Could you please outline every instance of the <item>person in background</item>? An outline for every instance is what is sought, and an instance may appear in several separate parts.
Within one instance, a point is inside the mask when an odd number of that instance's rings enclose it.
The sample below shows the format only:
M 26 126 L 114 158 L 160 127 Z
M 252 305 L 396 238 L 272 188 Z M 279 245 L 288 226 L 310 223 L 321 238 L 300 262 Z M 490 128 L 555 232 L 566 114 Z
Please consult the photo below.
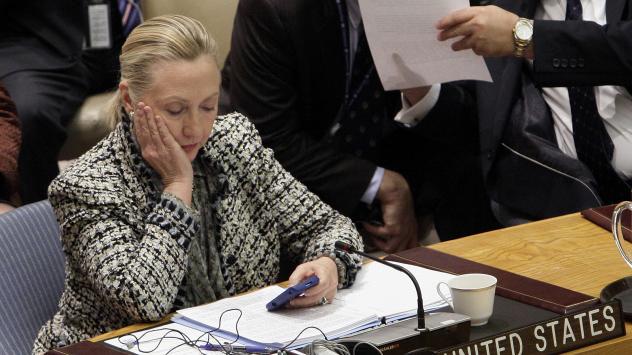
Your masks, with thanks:
M 508 0 L 493 2 L 495 6 L 473 7 L 457 11 L 439 20 L 437 24 L 439 40 L 457 39 L 452 45 L 453 50 L 471 50 L 485 57 L 494 83 L 477 83 L 476 94 L 484 175 L 495 215 L 503 225 L 511 225 L 573 212 L 605 204 L 610 204 L 629 199 L 632 182 L 632 40 L 632 0 L 530 0 L 519 2 Z
M 294 308 L 321 305 L 333 300 L 338 288 L 352 285 L 362 259 L 335 249 L 334 244 L 340 240 L 362 249 L 362 240 L 351 221 L 321 201 L 280 166 L 269 149 L 264 148 L 255 127 L 241 114 L 217 116 L 220 80 L 215 43 L 200 22 L 183 16 L 169 15 L 149 20 L 133 30 L 123 46 L 121 56 L 121 80 L 111 116 L 118 122 L 112 134 L 80 158 L 51 183 L 49 198 L 60 224 L 67 266 L 66 285 L 57 314 L 41 328 L 33 349 L 34 354 L 83 340 L 132 323 L 158 320 L 174 310 L 210 302 L 279 281 L 282 258 L 297 265 L 290 277 L 291 284 L 313 275 L 319 276 L 319 284 L 291 303 Z
M 13 209 L 19 199 L 17 191 L 18 176 L 17 169 L 17 159 L 21 140 L 19 123 L 15 106 L 4 86 L 0 83 L 0 214 L 7 212 Z
M 48 185 L 58 173 L 58 154 L 66 138 L 66 128 L 77 110 L 88 95 L 115 87 L 118 68 L 117 57 L 123 37 L 120 24 L 121 20 L 116 6 L 109 5 L 109 11 L 101 13 L 107 26 L 100 29 L 101 43 L 90 42 L 93 47 L 87 48 L 91 31 L 98 33 L 95 28 L 88 29 L 87 10 L 89 3 L 85 1 L 66 0 L 52 1 L 25 0 L 21 1 L 2 1 L 0 5 L 0 79 L 11 94 L 18 111 L 22 130 L 22 143 L 18 160 L 20 195 L 23 203 L 29 203 L 45 199 Z
M 450 109 L 433 111 L 412 130 L 406 125 L 427 112 L 407 103 L 417 99 L 399 91 L 385 92 L 378 77 L 368 45 L 357 0 L 240 0 L 232 34 L 231 50 L 224 69 L 223 90 L 226 102 L 221 112 L 242 112 L 252 120 L 261 133 L 264 145 L 272 148 L 281 164 L 324 201 L 345 215 L 362 222 L 371 242 L 382 250 L 393 252 L 418 245 L 417 216 L 432 215 L 439 237 L 444 240 L 487 230 L 496 227 L 482 183 L 477 154 L 478 149 L 476 121 L 463 119 L 468 114 Z M 439 86 L 430 89 L 424 100 L 429 107 L 439 97 Z M 443 98 L 464 96 L 461 88 L 450 89 Z

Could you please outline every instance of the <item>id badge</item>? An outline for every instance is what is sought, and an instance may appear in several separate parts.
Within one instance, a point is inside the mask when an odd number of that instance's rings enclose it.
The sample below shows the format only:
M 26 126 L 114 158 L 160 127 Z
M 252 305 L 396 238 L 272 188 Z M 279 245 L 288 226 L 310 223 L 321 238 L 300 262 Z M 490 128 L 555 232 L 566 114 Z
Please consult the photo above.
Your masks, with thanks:
M 86 49 L 110 49 L 112 46 L 112 33 L 110 23 L 110 3 L 106 0 L 88 0 L 86 13 L 87 19 Z

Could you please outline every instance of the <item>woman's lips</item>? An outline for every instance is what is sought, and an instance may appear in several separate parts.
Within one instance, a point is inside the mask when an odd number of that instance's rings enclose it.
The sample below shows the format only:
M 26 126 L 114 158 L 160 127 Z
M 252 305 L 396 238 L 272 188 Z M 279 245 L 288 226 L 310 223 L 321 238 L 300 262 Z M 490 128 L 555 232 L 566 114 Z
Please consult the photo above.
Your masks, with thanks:
M 187 151 L 191 151 L 197 148 L 198 144 L 196 143 L 193 144 L 180 146 L 184 149 L 183 150 Z

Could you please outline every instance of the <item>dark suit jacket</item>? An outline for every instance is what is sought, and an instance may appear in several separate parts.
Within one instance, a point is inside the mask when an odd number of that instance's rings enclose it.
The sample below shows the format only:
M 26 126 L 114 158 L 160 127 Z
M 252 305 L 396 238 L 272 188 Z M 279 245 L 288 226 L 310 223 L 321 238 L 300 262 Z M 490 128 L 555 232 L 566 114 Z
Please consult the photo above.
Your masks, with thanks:
M 567 157 L 557 149 L 550 113 L 537 87 L 547 86 L 600 85 L 622 85 L 632 93 L 632 0 L 607 0 L 607 26 L 602 27 L 592 22 L 534 21 L 534 71 L 527 71 L 525 61 L 510 57 L 486 59 L 495 83 L 478 83 L 477 94 L 481 149 L 483 154 L 483 170 L 492 199 L 535 218 L 540 218 L 567 213 L 600 204 L 600 200 L 594 191 L 595 182 L 587 168 L 577 160 Z M 513 0 L 500 0 L 495 4 L 524 17 L 533 18 L 538 0 L 517 1 Z M 522 159 L 522 163 L 509 159 L 509 154 Z M 521 146 L 526 151 L 516 151 L 515 145 Z M 517 115 L 521 115 L 523 119 L 511 120 Z
M 223 72 L 223 92 L 230 96 L 230 105 L 225 110 L 233 109 L 243 113 L 254 122 L 261 135 L 265 145 L 271 147 L 281 164 L 322 199 L 344 214 L 351 217 L 368 185 L 378 163 L 369 161 L 340 152 L 327 139 L 328 133 L 343 102 L 345 81 L 345 66 L 338 12 L 334 0 L 240 0 L 233 30 L 231 52 Z M 453 139 L 438 123 L 430 120 L 426 120 L 416 131 L 435 131 L 431 138 L 444 136 L 446 141 Z M 392 118 L 401 107 L 399 91 L 387 92 L 388 111 Z M 461 89 L 449 93 L 463 96 Z
M 83 43 L 88 24 L 86 18 L 86 0 L 32 0 L 10 1 L 1 0 L 0 7 L 0 78 L 14 72 L 24 70 L 63 71 L 67 76 L 83 76 L 91 93 L 102 91 L 113 87 L 118 76 L 118 56 L 124 39 L 120 24 L 121 19 L 115 1 L 110 2 L 110 28 L 112 39 L 112 49 L 83 50 Z M 75 71 L 66 70 L 70 68 L 81 68 Z M 76 80 L 74 77 L 67 80 Z
M 338 13 L 334 0 L 240 0 L 233 29 L 231 52 L 229 58 L 230 83 L 229 93 L 232 107 L 253 120 L 266 146 L 273 148 L 276 157 L 287 170 L 325 201 L 346 215 L 352 213 L 368 185 L 376 167 L 374 163 L 339 152 L 326 141 L 329 130 L 343 101 L 345 82 L 345 67 Z
M 24 0 L 20 1 L 3 2 L 0 9 L 0 77 L 19 70 L 67 68 L 77 63 L 80 57 L 84 32 L 84 14 L 83 0 L 60 0 L 54 1 Z

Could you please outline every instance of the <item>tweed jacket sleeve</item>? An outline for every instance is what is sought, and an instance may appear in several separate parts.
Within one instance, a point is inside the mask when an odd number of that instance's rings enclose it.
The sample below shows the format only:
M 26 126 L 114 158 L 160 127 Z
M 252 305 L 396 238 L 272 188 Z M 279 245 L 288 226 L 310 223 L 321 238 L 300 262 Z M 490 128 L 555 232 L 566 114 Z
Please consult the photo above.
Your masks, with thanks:
M 339 272 L 339 286 L 344 287 L 351 285 L 360 266 L 362 260 L 357 256 L 336 251 L 333 244 L 338 240 L 344 241 L 361 250 L 362 240 L 352 222 L 323 202 L 281 166 L 275 158 L 272 150 L 263 146 L 259 135 L 255 127 L 250 121 L 240 114 L 231 114 L 223 117 L 229 128 L 216 130 L 210 143 L 229 147 L 228 151 L 221 159 L 226 160 L 232 176 L 239 181 L 242 190 L 248 194 L 249 201 L 258 205 L 260 217 L 268 219 L 267 226 L 274 228 L 281 244 L 281 252 L 294 263 L 300 263 L 312 260 L 322 256 L 329 256 L 336 260 Z
M 99 305 L 106 313 L 116 315 L 128 323 L 158 320 L 170 312 L 179 286 L 186 272 L 189 242 L 199 227 L 199 217 L 168 194 L 162 194 L 154 201 L 145 201 L 141 194 L 134 195 L 134 187 L 140 189 L 138 182 L 127 185 L 122 183 L 124 175 L 107 165 L 101 168 L 85 168 L 95 166 L 88 155 L 87 160 L 75 165 L 52 183 L 49 189 L 49 198 L 54 208 L 61 227 L 63 246 L 72 276 L 69 280 L 72 289 L 83 290 L 77 297 L 87 297 L 82 302 L 91 303 L 90 296 L 97 296 Z

